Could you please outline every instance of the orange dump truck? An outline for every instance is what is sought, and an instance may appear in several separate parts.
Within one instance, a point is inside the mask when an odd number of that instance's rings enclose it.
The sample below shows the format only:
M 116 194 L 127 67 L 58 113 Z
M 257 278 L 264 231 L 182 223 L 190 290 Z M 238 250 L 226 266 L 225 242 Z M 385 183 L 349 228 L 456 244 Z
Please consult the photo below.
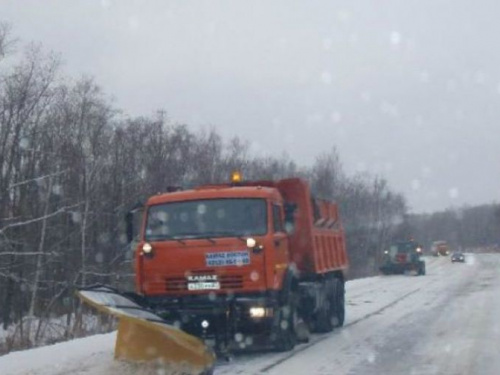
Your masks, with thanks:
M 237 174 L 231 183 L 198 187 L 190 190 L 179 190 L 153 196 L 146 202 L 135 255 L 136 287 L 141 305 L 146 306 L 163 319 L 214 345 L 218 353 L 253 347 L 269 347 L 279 350 L 291 350 L 298 340 L 306 340 L 308 331 L 327 332 L 344 323 L 344 272 L 348 266 L 344 233 L 335 203 L 314 199 L 306 182 L 298 178 L 270 181 L 242 182 Z M 129 238 L 133 234 L 129 224 Z
M 431 248 L 431 253 L 435 256 L 439 256 L 439 255 L 443 256 L 447 256 L 450 254 L 450 250 L 448 245 L 446 241 L 445 241 L 439 240 L 441 241 L 434 241 Z

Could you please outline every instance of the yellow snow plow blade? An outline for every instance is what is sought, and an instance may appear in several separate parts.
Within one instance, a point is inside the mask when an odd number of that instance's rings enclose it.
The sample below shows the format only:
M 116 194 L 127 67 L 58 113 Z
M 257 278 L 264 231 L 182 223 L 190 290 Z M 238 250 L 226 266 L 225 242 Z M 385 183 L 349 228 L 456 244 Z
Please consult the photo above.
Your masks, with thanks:
M 216 357 L 212 350 L 199 339 L 175 327 L 164 322 L 156 315 L 142 308 L 130 299 L 107 287 L 97 287 L 78 291 L 77 295 L 81 300 L 102 312 L 110 314 L 119 319 L 118 332 L 115 347 L 115 359 L 137 362 L 158 362 L 167 369 L 171 369 L 172 373 L 199 374 L 208 374 L 212 371 Z

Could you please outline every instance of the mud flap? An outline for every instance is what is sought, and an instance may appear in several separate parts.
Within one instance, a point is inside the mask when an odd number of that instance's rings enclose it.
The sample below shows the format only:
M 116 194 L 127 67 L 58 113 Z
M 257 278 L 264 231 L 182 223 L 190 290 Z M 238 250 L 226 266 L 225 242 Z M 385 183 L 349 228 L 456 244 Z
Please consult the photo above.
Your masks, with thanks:
M 111 288 L 100 286 L 77 291 L 78 298 L 102 312 L 115 316 L 119 319 L 119 324 L 117 338 L 115 346 L 115 359 L 136 362 L 156 362 L 166 369 L 176 373 L 180 371 L 184 374 L 207 374 L 212 373 L 216 358 L 212 350 L 205 345 L 201 340 L 175 327 L 164 322 L 160 317 L 145 309 L 130 299 Z

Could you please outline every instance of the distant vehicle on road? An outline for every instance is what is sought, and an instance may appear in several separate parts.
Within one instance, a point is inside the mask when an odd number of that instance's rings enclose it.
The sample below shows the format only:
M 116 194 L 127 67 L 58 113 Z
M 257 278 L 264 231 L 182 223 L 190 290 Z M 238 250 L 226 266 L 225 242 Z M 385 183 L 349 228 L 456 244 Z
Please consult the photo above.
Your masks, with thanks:
M 422 248 L 417 242 L 411 240 L 409 241 L 405 241 L 393 243 L 384 253 L 384 262 L 380 269 L 383 274 L 402 274 L 408 271 L 416 271 L 418 275 L 425 275 L 426 271 L 425 266 L 425 262 L 421 260 Z
M 454 252 L 451 256 L 451 261 L 452 263 L 456 262 L 460 262 L 464 263 L 465 261 L 465 255 L 461 252 Z
M 433 256 L 447 256 L 450 254 L 450 250 L 448 245 L 446 241 L 439 240 L 441 241 L 434 241 L 431 247 L 431 252 Z

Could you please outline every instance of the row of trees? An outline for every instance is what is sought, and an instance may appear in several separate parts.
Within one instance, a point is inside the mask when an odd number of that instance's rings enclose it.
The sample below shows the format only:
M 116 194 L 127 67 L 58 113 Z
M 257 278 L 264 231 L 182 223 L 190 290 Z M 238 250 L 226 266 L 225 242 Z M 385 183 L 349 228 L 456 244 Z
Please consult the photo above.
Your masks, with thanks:
M 407 210 L 402 195 L 394 194 L 383 179 L 363 175 L 349 176 L 343 169 L 335 149 L 319 156 L 312 167 L 300 167 L 288 157 L 257 157 L 250 154 L 248 143 L 237 137 L 226 142 L 214 129 L 194 133 L 185 125 L 172 123 L 162 111 L 152 116 L 128 118 L 115 108 L 92 79 L 85 78 L 73 81 L 61 75 L 59 60 L 34 45 L 14 64 L 8 54 L 8 30 L 3 26 L 0 30 L 0 322 L 5 329 L 16 328 L 5 350 L 44 343 L 51 318 L 65 316 L 63 336 L 69 337 L 82 333 L 84 323 L 73 295 L 74 288 L 98 282 L 124 286 L 132 271 L 129 263 L 128 246 L 124 238 L 123 218 L 126 211 L 141 198 L 165 190 L 166 186 L 208 183 L 227 180 L 231 169 L 242 169 L 248 179 L 275 179 L 291 176 L 302 176 L 310 180 L 314 192 L 317 196 L 338 201 L 348 236 L 348 249 L 351 262 L 351 277 L 375 273 L 379 254 Z
M 430 214 L 410 215 L 406 217 L 403 227 L 406 232 L 412 235 L 424 244 L 429 248 L 433 241 L 440 240 L 444 240 L 448 242 L 453 249 L 461 249 L 465 251 L 470 251 L 476 248 L 500 248 L 500 204 L 487 204 L 484 205 L 447 210 Z

